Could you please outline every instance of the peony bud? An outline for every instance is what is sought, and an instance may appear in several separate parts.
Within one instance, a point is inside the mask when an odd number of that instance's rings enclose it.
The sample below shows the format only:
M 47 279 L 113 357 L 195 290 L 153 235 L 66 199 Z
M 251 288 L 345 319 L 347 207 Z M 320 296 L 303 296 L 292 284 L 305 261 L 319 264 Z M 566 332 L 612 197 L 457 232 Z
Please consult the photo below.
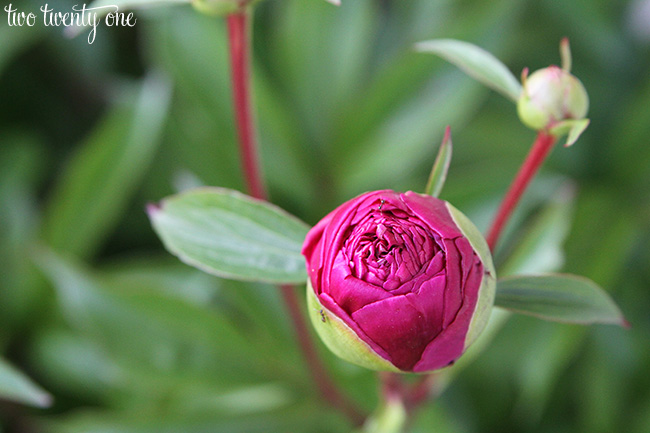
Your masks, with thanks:
M 496 277 L 490 253 L 482 235 L 464 215 L 448 203 L 434 197 L 410 192 L 399 194 L 388 189 L 364 194 L 344 203 L 321 220 L 307 235 L 302 252 L 306 259 L 309 278 L 307 286 L 310 317 L 320 337 L 333 352 L 344 359 L 371 369 L 413 372 L 425 372 L 442 368 L 454 363 L 482 331 L 488 320 L 494 300 Z
M 584 119 L 587 113 L 589 102 L 587 93 L 582 83 L 570 73 L 571 65 L 571 56 L 568 39 L 564 38 L 561 43 L 560 48 L 562 59 L 562 67 L 552 66 L 539 70 L 528 76 L 528 68 L 524 69 L 522 76 L 523 89 L 517 103 L 517 108 L 520 119 L 527 126 L 536 130 L 544 129 L 549 130 L 562 122 Z
M 562 121 L 572 119 L 581 119 L 586 116 L 588 108 L 588 98 L 586 90 L 580 81 L 573 75 L 556 66 L 552 66 L 535 72 L 524 80 L 524 86 L 522 94 L 517 103 L 518 114 L 523 123 L 535 130 L 550 128 Z

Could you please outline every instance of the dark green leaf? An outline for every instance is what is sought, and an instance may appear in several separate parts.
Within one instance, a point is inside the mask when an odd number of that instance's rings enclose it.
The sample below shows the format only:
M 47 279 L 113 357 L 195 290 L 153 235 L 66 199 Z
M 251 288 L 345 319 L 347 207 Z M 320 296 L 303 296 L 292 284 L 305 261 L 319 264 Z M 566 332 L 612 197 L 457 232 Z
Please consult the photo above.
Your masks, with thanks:
M 555 274 L 539 276 L 518 276 L 502 278 L 498 281 L 495 305 L 519 313 L 526 314 L 553 321 L 584 324 L 600 323 L 626 325 L 625 319 L 617 306 L 605 291 L 587 278 L 572 275 Z
M 192 191 L 167 198 L 158 206 L 150 206 L 149 212 L 152 223 L 167 249 L 186 263 L 212 274 L 233 279 L 281 283 L 303 283 L 306 279 L 305 262 L 300 250 L 309 227 L 294 217 L 269 203 L 251 198 L 235 191 L 219 188 L 201 188 Z
M 79 266 L 48 251 L 40 251 L 37 256 L 37 262 L 54 285 L 63 312 L 69 324 L 78 331 L 109 352 L 114 358 L 122 361 L 131 369 L 141 370 L 140 380 L 145 380 L 147 375 L 154 375 L 153 382 L 178 370 L 187 375 L 196 374 L 211 378 L 221 384 L 267 377 L 267 372 L 274 367 L 270 362 L 262 362 L 258 352 L 249 339 L 225 317 L 205 308 L 201 308 L 155 292 L 133 291 L 121 292 L 101 285 L 93 275 Z
M 72 160 L 55 190 L 44 223 L 44 237 L 48 244 L 56 250 L 83 256 L 93 253 L 106 234 L 116 222 L 153 157 L 167 112 L 171 89 L 169 83 L 159 76 L 150 76 L 139 90 L 138 97 L 125 104 L 118 104 L 89 138 Z

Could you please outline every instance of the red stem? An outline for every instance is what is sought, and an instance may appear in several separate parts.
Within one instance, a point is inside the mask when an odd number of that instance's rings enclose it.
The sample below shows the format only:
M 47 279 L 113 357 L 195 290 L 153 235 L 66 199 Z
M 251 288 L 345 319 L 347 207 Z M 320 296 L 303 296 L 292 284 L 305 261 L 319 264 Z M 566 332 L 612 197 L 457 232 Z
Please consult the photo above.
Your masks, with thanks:
M 251 196 L 262 199 L 267 199 L 266 190 L 262 179 L 251 107 L 250 80 L 250 52 L 249 31 L 250 19 L 249 12 L 245 9 L 227 17 L 232 77 L 233 100 L 240 147 L 240 156 L 242 163 L 247 190 Z
M 292 320 L 298 342 L 306 362 L 309 367 L 312 376 L 323 398 L 333 406 L 342 412 L 357 426 L 363 424 L 365 417 L 356 408 L 339 390 L 330 378 L 328 373 L 317 353 L 307 326 L 304 316 L 301 311 L 299 302 L 294 287 L 290 285 L 280 285 L 280 290 Z
M 267 199 L 267 192 L 262 178 L 255 132 L 250 90 L 250 45 L 249 36 L 250 14 L 245 8 L 227 17 L 229 44 L 232 73 L 233 100 L 239 141 L 240 155 L 247 190 L 251 196 L 260 199 Z M 331 379 L 316 351 L 294 287 L 290 285 L 280 285 L 279 289 L 293 325 L 299 345 L 314 381 L 324 399 L 334 407 L 344 412 L 355 425 L 361 425 L 365 419 L 343 395 Z
M 540 131 L 529 153 L 512 183 L 500 206 L 486 237 L 487 242 L 491 251 L 494 251 L 502 231 L 524 192 L 531 181 L 539 169 L 556 142 L 556 138 L 543 131 Z

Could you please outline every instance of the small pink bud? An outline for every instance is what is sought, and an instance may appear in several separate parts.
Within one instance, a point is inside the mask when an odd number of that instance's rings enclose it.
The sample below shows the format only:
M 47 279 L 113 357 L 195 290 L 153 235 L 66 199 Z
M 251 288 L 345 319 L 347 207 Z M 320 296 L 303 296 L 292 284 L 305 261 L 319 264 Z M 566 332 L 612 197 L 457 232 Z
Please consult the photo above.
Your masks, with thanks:
M 552 66 L 536 71 L 529 76 L 526 68 L 522 74 L 522 81 L 523 89 L 517 104 L 517 108 L 520 119 L 527 126 L 536 130 L 549 130 L 561 122 L 569 120 L 577 120 L 584 119 L 587 113 L 589 102 L 587 93 L 581 82 L 570 73 L 571 59 L 568 42 L 565 38 L 561 45 L 563 67 Z

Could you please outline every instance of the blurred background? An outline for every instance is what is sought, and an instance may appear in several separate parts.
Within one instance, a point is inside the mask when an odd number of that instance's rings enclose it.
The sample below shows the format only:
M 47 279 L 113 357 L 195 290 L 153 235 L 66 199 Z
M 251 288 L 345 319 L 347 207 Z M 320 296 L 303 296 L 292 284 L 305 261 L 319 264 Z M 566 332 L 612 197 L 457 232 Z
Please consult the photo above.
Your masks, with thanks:
M 526 65 L 532 70 L 559 63 L 558 43 L 563 36 L 570 37 L 574 60 L 573 71 L 589 91 L 591 125 L 573 148 L 557 147 L 530 191 L 497 254 L 501 274 L 557 270 L 588 276 L 606 289 L 619 304 L 633 327 L 556 325 L 521 316 L 509 318 L 487 348 L 447 388 L 437 400 L 422 407 L 411 427 L 413 432 L 650 432 L 650 78 L 650 1 L 556 0 L 345 0 L 339 9 L 321 0 L 267 0 L 256 7 L 254 27 L 255 100 L 265 176 L 274 202 L 312 224 L 341 202 L 370 189 L 422 190 L 446 125 L 451 125 L 455 152 L 443 196 L 486 228 L 499 200 L 534 139 L 534 132 L 519 124 L 513 104 L 434 56 L 413 52 L 413 43 L 432 38 L 457 38 L 480 45 L 504 61 L 517 76 Z M 200 183 L 243 190 L 234 133 L 224 21 L 200 15 L 186 5 L 138 11 L 135 28 L 99 28 L 91 46 L 84 35 L 69 40 L 58 27 L 9 27 L 3 14 L 0 25 L 0 432 L 146 433 L 243 432 L 349 432 L 348 421 L 321 402 L 293 342 L 293 333 L 274 287 L 221 280 L 187 267 L 163 250 L 144 213 L 145 204 Z M 337 381 L 368 412 L 376 406 L 378 384 L 373 374 L 334 358 L 317 343 Z M 17 10 L 37 12 L 43 1 L 13 2 Z M 48 1 L 55 11 L 69 11 L 77 0 Z

